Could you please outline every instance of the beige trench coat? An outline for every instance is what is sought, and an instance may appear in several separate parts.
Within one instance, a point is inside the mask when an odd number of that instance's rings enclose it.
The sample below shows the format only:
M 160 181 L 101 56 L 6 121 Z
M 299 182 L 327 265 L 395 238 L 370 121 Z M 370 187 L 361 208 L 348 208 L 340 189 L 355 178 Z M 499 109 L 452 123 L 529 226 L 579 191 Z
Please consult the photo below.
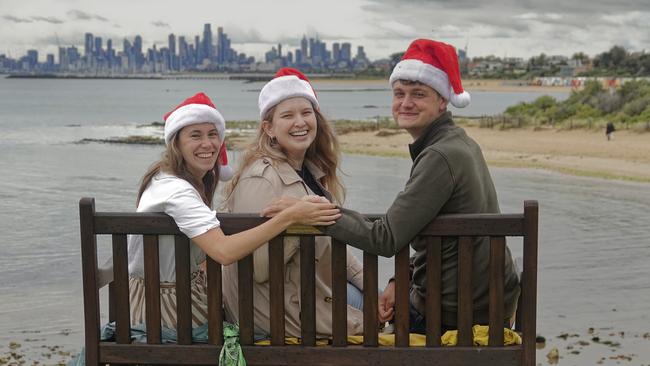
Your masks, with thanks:
M 273 200 L 282 196 L 302 197 L 307 194 L 314 194 L 288 163 L 278 163 L 274 165 L 270 159 L 263 158 L 254 162 L 242 172 L 239 182 L 226 202 L 227 211 L 235 213 L 258 213 Z M 328 337 L 332 336 L 331 241 L 330 237 L 317 237 L 315 243 L 316 317 L 316 332 L 318 337 Z M 285 279 L 285 337 L 300 337 L 300 258 L 298 237 L 286 237 L 284 245 Z M 264 244 L 254 252 L 254 324 L 256 334 L 270 334 L 269 267 L 268 244 Z M 237 263 L 224 267 L 223 276 L 223 295 L 227 321 L 238 322 L 238 296 Z M 347 280 L 359 289 L 363 289 L 363 279 L 362 264 L 348 249 L 347 258 Z M 363 333 L 363 316 L 361 311 L 348 305 L 347 326 L 349 335 Z M 317 181 L 325 174 L 318 168 L 306 160 L 305 164 Z

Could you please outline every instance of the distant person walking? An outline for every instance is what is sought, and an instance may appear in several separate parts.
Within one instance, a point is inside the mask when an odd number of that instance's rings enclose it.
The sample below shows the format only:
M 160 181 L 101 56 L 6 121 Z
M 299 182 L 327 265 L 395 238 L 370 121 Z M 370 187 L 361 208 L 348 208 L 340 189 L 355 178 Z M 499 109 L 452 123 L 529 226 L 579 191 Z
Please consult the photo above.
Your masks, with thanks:
M 608 141 L 612 140 L 614 139 L 614 135 L 615 129 L 613 122 L 608 122 L 606 125 L 606 137 Z

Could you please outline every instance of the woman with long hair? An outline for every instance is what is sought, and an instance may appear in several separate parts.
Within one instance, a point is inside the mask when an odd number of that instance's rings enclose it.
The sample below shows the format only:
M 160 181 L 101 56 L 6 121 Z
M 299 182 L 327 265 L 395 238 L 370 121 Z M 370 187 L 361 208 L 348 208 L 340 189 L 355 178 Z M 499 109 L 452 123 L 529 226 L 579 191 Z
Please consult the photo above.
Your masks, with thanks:
M 282 196 L 302 197 L 306 195 L 319 195 L 323 202 L 343 203 L 344 189 L 337 175 L 339 160 L 339 146 L 333 130 L 320 111 L 318 100 L 309 80 L 297 70 L 290 68 L 279 69 L 274 79 L 267 83 L 260 92 L 259 101 L 261 123 L 255 141 L 245 152 L 240 168 L 226 190 L 226 208 L 231 212 L 260 212 L 268 203 Z M 317 236 L 315 243 L 316 289 L 316 332 L 318 336 L 327 337 L 332 335 L 331 312 L 332 308 L 331 239 Z M 291 337 L 300 337 L 300 264 L 299 241 L 298 237 L 286 237 L 284 242 L 285 284 L 285 335 Z M 269 291 L 269 268 L 268 249 L 266 245 L 254 251 L 254 322 L 256 335 L 263 337 L 270 334 Z M 363 283 L 361 262 L 349 252 L 347 258 L 348 300 L 348 334 L 358 334 L 362 332 L 361 293 Z M 237 265 L 224 267 L 223 280 L 224 302 L 227 320 L 238 322 L 237 281 Z
M 208 97 L 200 92 L 182 103 L 164 117 L 165 123 L 164 132 L 166 147 L 162 159 L 152 165 L 143 177 L 138 194 L 137 212 L 163 212 L 172 217 L 181 231 L 191 239 L 192 303 L 193 326 L 199 326 L 207 321 L 207 303 L 205 274 L 200 268 L 206 254 L 223 265 L 231 264 L 249 254 L 258 247 L 279 234 L 292 224 L 315 225 L 329 225 L 340 215 L 333 204 L 302 201 L 281 213 L 279 218 L 272 219 L 252 229 L 231 235 L 225 235 L 221 229 L 216 212 L 212 210 L 212 202 L 220 174 L 219 158 L 225 161 L 225 146 L 224 141 L 225 121 Z M 162 326 L 172 329 L 176 329 L 176 314 L 174 241 L 172 236 L 161 236 L 159 243 Z M 131 235 L 128 240 L 131 319 L 132 324 L 145 323 L 144 287 L 144 259 L 143 240 L 141 235 Z

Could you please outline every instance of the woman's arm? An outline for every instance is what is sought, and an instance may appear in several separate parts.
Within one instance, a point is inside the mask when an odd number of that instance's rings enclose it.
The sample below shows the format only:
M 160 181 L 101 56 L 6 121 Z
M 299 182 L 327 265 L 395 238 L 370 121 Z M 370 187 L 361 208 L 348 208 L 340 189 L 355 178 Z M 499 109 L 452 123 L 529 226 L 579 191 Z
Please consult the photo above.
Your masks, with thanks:
M 261 225 L 233 235 L 225 235 L 219 227 L 210 230 L 191 239 L 209 256 L 223 265 L 231 264 L 249 254 L 263 244 L 276 236 L 293 224 L 312 225 L 330 225 L 341 216 L 339 211 L 333 203 L 316 203 L 300 200 Z

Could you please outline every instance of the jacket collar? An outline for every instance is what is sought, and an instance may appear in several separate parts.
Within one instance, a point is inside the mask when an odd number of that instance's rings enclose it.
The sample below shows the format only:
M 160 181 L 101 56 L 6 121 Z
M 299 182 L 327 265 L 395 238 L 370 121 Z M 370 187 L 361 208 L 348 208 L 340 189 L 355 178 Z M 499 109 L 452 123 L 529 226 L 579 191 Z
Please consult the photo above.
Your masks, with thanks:
M 436 135 L 442 130 L 446 128 L 450 127 L 454 125 L 451 114 L 451 112 L 447 111 L 441 115 L 436 119 L 425 129 L 423 133 L 419 138 L 409 145 L 409 150 L 412 160 L 415 160 L 420 153 L 429 145 L 430 145 Z
M 302 180 L 298 175 L 291 165 L 285 161 L 283 162 L 278 162 L 278 164 L 273 165 L 282 181 L 285 185 L 289 185 L 297 182 L 301 182 Z M 310 172 L 318 183 L 325 174 L 317 165 L 306 159 L 305 158 L 304 164 Z

